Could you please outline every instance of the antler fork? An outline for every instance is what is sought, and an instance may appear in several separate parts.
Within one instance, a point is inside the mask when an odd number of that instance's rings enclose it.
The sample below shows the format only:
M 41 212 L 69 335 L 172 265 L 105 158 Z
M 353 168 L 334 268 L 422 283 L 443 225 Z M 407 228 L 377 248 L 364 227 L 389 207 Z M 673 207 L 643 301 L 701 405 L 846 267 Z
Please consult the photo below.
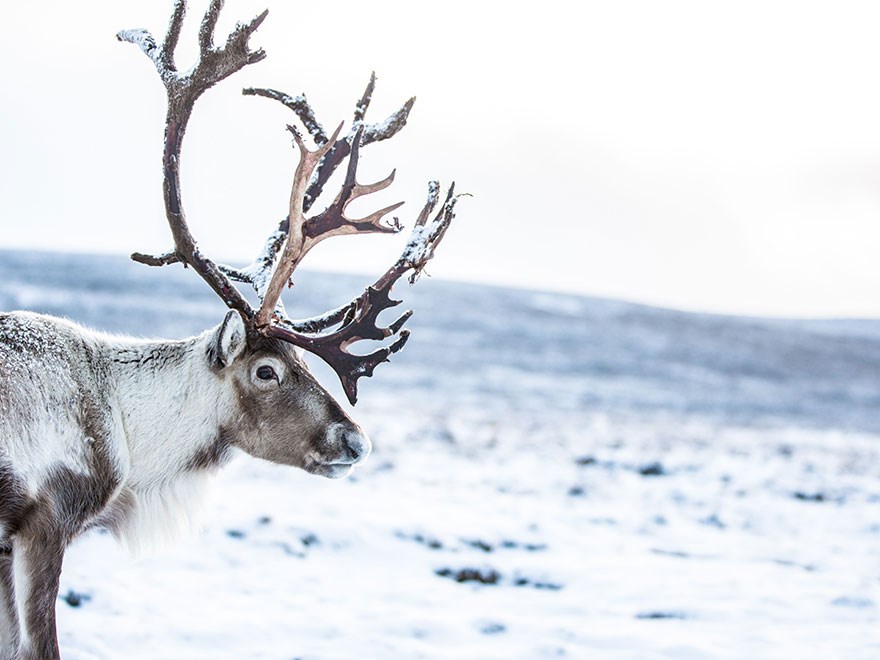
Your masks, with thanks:
M 117 38 L 137 45 L 153 62 L 166 89 L 167 109 L 163 157 L 165 210 L 174 241 L 174 250 L 159 256 L 134 253 L 132 259 L 153 266 L 181 263 L 194 269 L 222 299 L 226 305 L 242 314 L 250 333 L 279 338 L 318 355 L 335 370 L 351 403 L 357 401 L 357 381 L 405 345 L 409 332 L 401 328 L 413 312 L 408 311 L 386 328 L 378 326 L 379 313 L 401 303 L 390 298 L 391 286 L 411 270 L 411 283 L 421 273 L 450 224 L 458 197 L 450 189 L 434 220 L 427 221 L 439 198 L 439 184 L 431 182 L 427 201 L 400 258 L 357 299 L 314 318 L 297 321 L 289 319 L 280 300 L 292 274 L 312 247 L 331 236 L 361 233 L 396 233 L 402 229 L 398 219 L 383 220 L 403 202 L 373 212 L 362 218 L 349 218 L 345 212 L 351 201 L 389 187 L 395 173 L 373 184 L 358 184 L 357 171 L 362 146 L 392 137 L 406 124 L 414 97 L 381 124 L 368 125 L 363 121 L 375 87 L 374 73 L 355 111 L 352 129 L 343 137 L 341 124 L 328 138 L 304 96 L 293 97 L 271 89 L 244 89 L 244 94 L 274 98 L 294 110 L 318 147 L 310 151 L 296 128 L 289 126 L 300 156 L 293 180 L 288 215 L 270 235 L 262 252 L 251 265 L 240 270 L 217 264 L 201 253 L 188 228 L 182 205 L 180 181 L 180 154 L 183 138 L 195 101 L 210 87 L 248 65 L 266 58 L 263 49 L 251 50 L 247 41 L 267 16 L 267 11 L 234 28 L 221 48 L 214 45 L 214 33 L 223 1 L 212 0 L 203 18 L 199 32 L 199 60 L 189 72 L 178 72 L 173 58 L 186 10 L 185 0 L 176 0 L 164 42 L 159 46 L 149 32 L 142 29 L 121 31 Z M 326 209 L 312 216 L 307 215 L 329 178 L 348 157 L 348 164 L 343 186 Z M 381 340 L 397 335 L 392 343 L 367 355 L 355 355 L 347 349 L 360 340 Z M 255 310 L 232 282 L 250 283 L 261 304 Z

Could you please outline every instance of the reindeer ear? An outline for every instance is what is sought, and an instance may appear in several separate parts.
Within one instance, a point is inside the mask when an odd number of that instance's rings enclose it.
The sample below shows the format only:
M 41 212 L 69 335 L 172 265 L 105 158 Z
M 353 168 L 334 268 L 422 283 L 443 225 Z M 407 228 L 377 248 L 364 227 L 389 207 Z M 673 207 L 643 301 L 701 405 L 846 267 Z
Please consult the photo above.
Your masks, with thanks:
M 246 333 L 244 323 L 238 311 L 229 311 L 220 327 L 215 334 L 210 356 L 212 364 L 216 369 L 221 369 L 229 365 L 240 355 L 246 344 Z

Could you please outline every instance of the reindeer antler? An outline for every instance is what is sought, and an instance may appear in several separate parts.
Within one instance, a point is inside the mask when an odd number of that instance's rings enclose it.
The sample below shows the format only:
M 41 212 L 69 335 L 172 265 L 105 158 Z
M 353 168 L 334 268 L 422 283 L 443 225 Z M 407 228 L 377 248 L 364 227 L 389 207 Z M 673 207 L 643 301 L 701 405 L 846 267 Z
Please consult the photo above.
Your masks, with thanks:
M 258 328 L 268 324 L 275 310 L 278 300 L 292 273 L 308 251 L 322 240 L 331 236 L 367 232 L 394 233 L 400 230 L 399 222 L 389 225 L 380 223 L 384 216 L 401 206 L 402 202 L 384 208 L 358 220 L 349 219 L 344 212 L 349 203 L 357 198 L 387 188 L 394 179 L 394 172 L 384 179 L 371 185 L 359 185 L 356 180 L 356 172 L 362 128 L 355 134 L 350 153 L 349 166 L 343 186 L 330 206 L 318 215 L 306 219 L 303 208 L 307 187 L 316 168 L 333 146 L 342 128 L 341 124 L 325 144 L 314 151 L 308 150 L 295 128 L 289 127 L 300 150 L 300 161 L 295 174 L 291 195 L 288 219 L 288 237 L 264 296 L 255 320 Z
M 332 367 L 339 377 L 348 398 L 353 405 L 357 398 L 357 380 L 364 376 L 371 376 L 377 365 L 388 360 L 389 356 L 403 348 L 410 333 L 402 327 L 414 312 L 408 310 L 388 327 L 380 328 L 377 324 L 379 313 L 402 303 L 390 298 L 391 287 L 407 272 L 412 271 L 410 282 L 414 282 L 432 256 L 434 249 L 443 237 L 454 216 L 454 209 L 459 197 L 454 195 L 454 184 L 450 188 L 444 203 L 431 223 L 426 221 L 438 202 L 439 184 L 435 181 L 429 184 L 428 199 L 413 229 L 411 237 L 399 259 L 359 297 L 347 305 L 323 316 L 302 321 L 291 321 L 284 318 L 267 328 L 267 334 L 289 341 L 319 356 Z M 354 343 L 363 339 L 380 340 L 395 335 L 399 337 L 390 345 L 365 356 L 351 354 L 347 349 Z M 337 330 L 324 334 L 312 334 L 336 324 L 340 324 Z
M 401 257 L 363 294 L 346 305 L 316 317 L 299 321 L 289 320 L 279 299 L 293 272 L 313 246 L 331 236 L 359 233 L 395 233 L 402 229 L 396 217 L 389 223 L 382 220 L 403 203 L 394 204 L 355 220 L 345 212 L 351 201 L 390 186 L 395 173 L 376 183 L 364 185 L 356 180 L 361 147 L 394 136 L 406 123 L 415 98 L 411 98 L 382 123 L 367 125 L 363 121 L 375 87 L 374 73 L 355 111 L 349 134 L 341 136 L 342 124 L 328 138 L 304 96 L 292 97 L 272 89 L 245 89 L 243 93 L 277 99 L 295 112 L 318 147 L 314 150 L 308 149 L 298 131 L 289 125 L 300 156 L 293 180 L 288 216 L 280 223 L 253 264 L 241 270 L 217 264 L 200 253 L 186 223 L 181 200 L 179 163 L 182 139 L 195 101 L 208 88 L 239 70 L 266 57 L 262 49 L 251 51 L 247 41 L 268 14 L 266 10 L 246 24 L 239 23 L 220 49 L 213 44 L 215 28 L 223 0 L 212 0 L 203 18 L 199 34 L 199 61 L 184 75 L 177 71 L 173 57 L 186 10 L 185 0 L 176 0 L 165 39 L 160 47 L 147 30 L 128 30 L 118 33 L 118 39 L 137 44 L 154 63 L 166 89 L 168 101 L 163 159 L 166 215 L 174 238 L 174 250 L 159 257 L 135 253 L 132 259 L 153 266 L 182 263 L 193 268 L 230 307 L 242 315 L 251 332 L 282 339 L 320 356 L 335 370 L 351 403 L 356 403 L 358 378 L 371 375 L 376 366 L 401 349 L 410 334 L 401 328 L 413 312 L 408 311 L 388 327 L 378 326 L 379 313 L 401 303 L 390 298 L 391 286 L 410 270 L 412 283 L 428 262 L 452 219 L 457 198 L 450 187 L 446 200 L 432 222 L 427 221 L 438 201 L 439 185 L 431 181 L 427 200 Z M 349 162 L 341 189 L 325 211 L 306 217 L 330 177 L 347 157 Z M 367 355 L 354 355 L 347 350 L 356 341 L 385 339 L 397 335 L 396 341 Z M 260 301 L 259 310 L 254 310 L 231 281 L 252 284 Z
M 362 96 L 355 108 L 352 124 L 348 135 L 336 140 L 318 167 L 314 179 L 311 183 L 303 201 L 304 210 L 308 211 L 319 195 L 329 178 L 350 152 L 354 134 L 363 126 L 364 130 L 360 146 L 366 145 L 391 138 L 405 126 L 410 112 L 415 101 L 415 96 L 408 99 L 402 106 L 383 121 L 375 124 L 365 125 L 364 118 L 371 102 L 376 82 L 375 72 L 373 72 Z M 319 146 L 324 145 L 328 139 L 315 114 L 304 95 L 293 97 L 277 90 L 258 88 L 245 88 L 243 94 L 248 95 L 261 96 L 279 101 L 294 112 Z
M 164 43 L 160 47 L 148 30 L 141 29 L 125 30 L 116 34 L 119 40 L 136 44 L 153 62 L 166 89 L 168 103 L 167 108 L 163 157 L 165 209 L 175 246 L 173 251 L 158 257 L 134 253 L 131 259 L 150 265 L 162 265 L 181 262 L 193 268 L 223 300 L 227 306 L 238 311 L 247 319 L 253 318 L 254 311 L 246 300 L 215 263 L 201 254 L 188 228 L 182 205 L 180 181 L 180 153 L 182 141 L 194 103 L 202 93 L 221 80 L 248 65 L 264 59 L 266 55 L 262 49 L 251 51 L 248 45 L 249 38 L 268 15 L 267 9 L 246 24 L 239 23 L 228 36 L 225 46 L 217 49 L 213 44 L 213 34 L 224 0 L 212 0 L 203 18 L 199 33 L 200 58 L 191 71 L 182 74 L 177 71 L 174 55 L 186 11 L 186 0 L 176 0 Z

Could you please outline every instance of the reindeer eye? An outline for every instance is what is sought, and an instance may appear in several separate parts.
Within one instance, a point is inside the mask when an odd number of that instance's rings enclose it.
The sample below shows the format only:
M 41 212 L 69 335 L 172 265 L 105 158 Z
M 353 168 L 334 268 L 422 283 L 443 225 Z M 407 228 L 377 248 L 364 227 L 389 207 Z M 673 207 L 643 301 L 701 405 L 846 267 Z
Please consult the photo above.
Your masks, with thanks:
M 276 373 L 272 367 L 267 365 L 261 365 L 256 371 L 256 376 L 261 380 L 270 380 L 277 379 Z

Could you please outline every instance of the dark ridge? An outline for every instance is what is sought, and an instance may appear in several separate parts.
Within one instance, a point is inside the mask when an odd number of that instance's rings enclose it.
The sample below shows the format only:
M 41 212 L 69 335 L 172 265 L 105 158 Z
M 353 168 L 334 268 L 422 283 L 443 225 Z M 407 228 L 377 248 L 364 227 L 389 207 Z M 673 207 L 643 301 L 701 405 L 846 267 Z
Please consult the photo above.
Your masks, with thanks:
M 371 389 L 401 390 L 428 397 L 439 387 L 452 399 L 478 397 L 488 405 L 504 411 L 513 405 L 556 410 L 563 414 L 602 413 L 673 414 L 750 427 L 794 426 L 880 433 L 880 320 L 782 320 L 690 313 L 609 300 L 425 279 L 418 287 L 399 287 L 395 294 L 416 311 L 408 325 L 414 336 L 395 360 L 402 367 L 385 369 L 368 384 Z M 225 306 L 197 276 L 178 267 L 150 268 L 119 257 L 0 250 L 0 309 L 30 309 L 63 316 L 106 331 L 176 338 L 196 334 L 224 319 Z M 298 271 L 294 295 L 300 316 L 318 313 L 358 295 L 371 277 Z
M 650 620 L 657 620 L 672 619 L 683 620 L 689 618 L 685 613 L 674 611 L 648 611 L 635 614 L 635 619 Z

